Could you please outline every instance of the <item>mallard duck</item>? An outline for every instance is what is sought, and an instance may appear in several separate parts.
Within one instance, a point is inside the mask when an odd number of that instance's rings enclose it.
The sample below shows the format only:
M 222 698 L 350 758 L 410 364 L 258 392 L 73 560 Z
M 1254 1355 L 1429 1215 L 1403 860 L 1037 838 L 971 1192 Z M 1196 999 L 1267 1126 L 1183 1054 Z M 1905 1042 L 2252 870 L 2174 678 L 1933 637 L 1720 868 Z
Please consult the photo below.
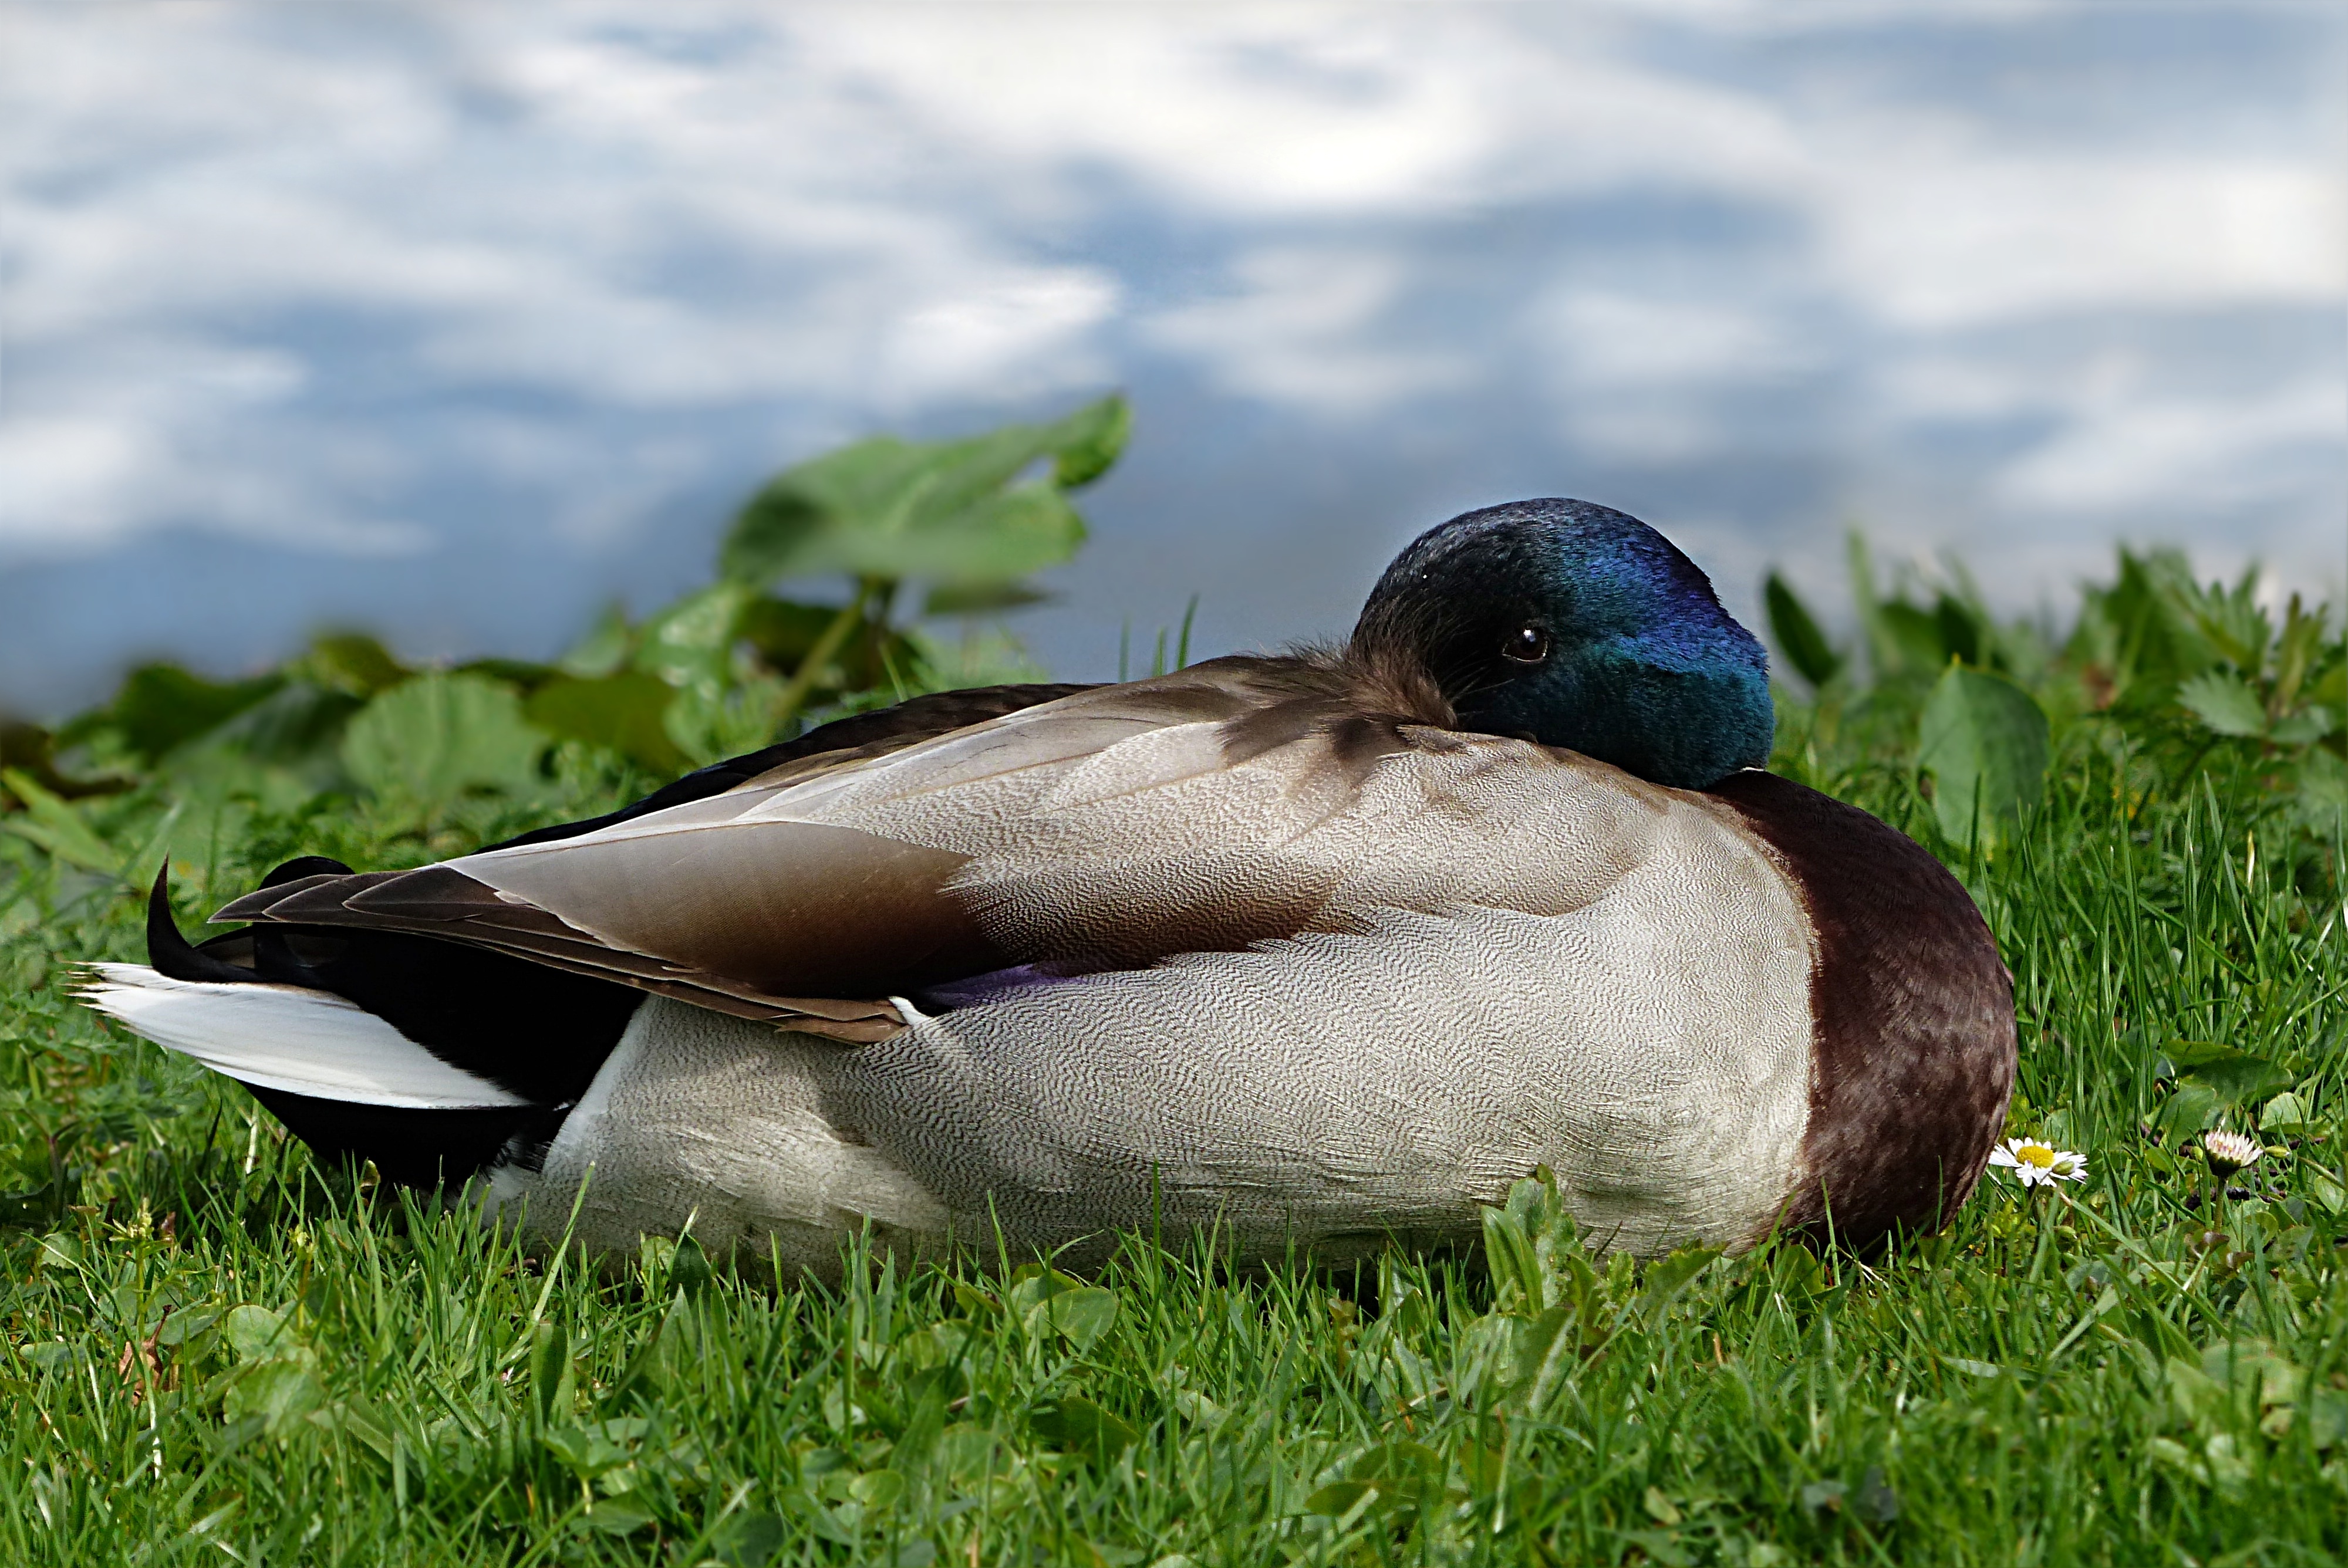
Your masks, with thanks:
M 1764 771 L 1775 725 L 1764 653 L 1690 559 L 1642 521 L 1594 504 L 1548 498 L 1466 513 L 1425 533 L 1395 559 L 1343 646 L 1222 658 L 1119 685 L 1014 685 L 922 696 L 695 773 L 624 809 L 416 870 L 364 874 L 317 856 L 290 862 L 213 917 L 245 928 L 191 947 L 156 886 L 146 965 L 98 964 L 86 999 L 145 1037 L 237 1079 L 322 1158 L 365 1157 L 398 1183 L 468 1184 L 494 1212 L 602 1250 L 677 1231 L 831 1273 L 851 1232 L 914 1255 L 965 1243 L 1094 1256 L 1119 1227 L 1209 1228 L 1243 1258 L 1472 1241 L 1484 1206 L 1544 1164 L 1589 1236 L 1637 1254 L 1791 1231 L 1860 1244 L 1945 1221 L 1971 1191 L 2001 1128 L 2015 1068 L 2011 978 L 1967 893 L 1926 851 L 1869 815 Z

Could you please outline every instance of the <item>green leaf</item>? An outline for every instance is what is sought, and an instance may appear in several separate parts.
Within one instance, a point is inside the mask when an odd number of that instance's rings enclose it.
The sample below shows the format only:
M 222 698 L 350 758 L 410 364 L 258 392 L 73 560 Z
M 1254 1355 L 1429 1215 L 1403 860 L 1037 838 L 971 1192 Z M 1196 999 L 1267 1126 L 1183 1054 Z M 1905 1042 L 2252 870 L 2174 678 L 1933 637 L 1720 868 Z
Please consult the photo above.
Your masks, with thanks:
M 840 606 L 813 604 L 759 595 L 746 603 L 737 619 L 736 634 L 750 643 L 771 668 L 794 671 L 819 642 L 840 613 Z
M 2162 1105 L 2155 1118 L 2155 1126 L 2166 1135 L 2182 1139 L 2216 1123 L 2223 1108 L 2217 1091 L 2207 1082 L 2189 1081 L 2182 1082 Z
M 224 1318 L 224 1331 L 229 1342 L 241 1359 L 259 1358 L 294 1342 L 294 1337 L 282 1315 L 271 1309 L 248 1303 L 231 1308 Z
M 741 640 L 743 620 L 757 593 L 741 583 L 719 583 L 685 596 L 661 610 L 643 626 L 634 661 L 637 669 L 678 688 L 697 691 L 707 700 L 716 700 L 734 682 L 734 646 Z
M 2266 733 L 2268 717 L 2257 694 L 2241 677 L 2228 671 L 2210 670 L 2180 683 L 2176 699 L 2215 734 L 2237 737 L 2255 737 Z
M 934 588 L 926 595 L 922 612 L 924 618 L 999 614 L 1050 601 L 1054 596 L 1024 584 L 1013 582 L 990 582 L 964 585 L 950 585 Z
M 325 1391 L 311 1366 L 302 1359 L 269 1358 L 247 1363 L 229 1384 L 223 1402 L 223 1418 L 231 1422 L 257 1417 L 269 1435 L 280 1435 L 325 1405 Z
M 1575 1307 L 1567 1303 L 1544 1311 L 1525 1332 L 1519 1344 L 1514 1378 L 1506 1396 L 1508 1400 L 1529 1415 L 1539 1415 L 1560 1380 L 1577 1365 L 1581 1340 Z
M 1050 1294 L 1028 1309 L 1026 1322 L 1031 1333 L 1056 1332 L 1081 1351 L 1089 1349 L 1113 1327 L 1120 1307 L 1116 1291 L 1096 1286 L 1079 1286 Z
M 1040 1440 L 1061 1451 L 1106 1467 L 1139 1440 L 1139 1433 L 1125 1420 L 1087 1399 L 1071 1395 L 1038 1408 L 1030 1417 L 1030 1427 Z
M 94 728 L 112 728 L 127 749 L 151 764 L 184 743 L 204 733 L 264 699 L 285 683 L 285 676 L 277 672 L 233 682 L 213 682 L 175 665 L 158 663 L 136 668 L 125 680 L 112 702 L 73 728 L 74 733 Z
M 2161 1054 L 2168 1065 L 2162 1076 L 2170 1076 L 2209 1064 L 2240 1060 L 2248 1054 L 2237 1047 L 2218 1041 L 2178 1040 L 2168 1042 Z
M 2311 744 L 2329 735 L 2339 723 L 2336 715 L 2328 708 L 2321 704 L 2312 704 L 2276 723 L 2270 731 L 2271 738 L 2284 744 Z
M 2313 1117 L 2305 1102 L 2294 1092 L 2282 1092 L 2268 1102 L 2260 1112 L 2258 1122 L 2260 1131 L 2281 1134 L 2299 1134 L 2311 1131 Z
M 561 1325 L 550 1319 L 541 1321 L 534 1327 L 529 1356 L 530 1389 L 541 1425 L 549 1425 L 567 1406 L 572 1378 L 568 1337 Z
M 185 802 L 174 804 L 150 831 L 142 845 L 123 854 L 118 874 L 130 886 L 142 889 L 150 886 L 168 857 L 172 835 L 185 808 Z
M 10 820 L 0 825 L 39 846 L 55 857 L 109 876 L 120 874 L 125 856 L 96 833 L 73 806 L 46 789 L 23 772 L 12 768 L 0 771 L 0 780 L 26 808 L 26 821 Z
M 1926 673 L 1946 665 L 1956 651 L 1948 646 L 1940 620 L 1933 613 L 1899 600 L 1882 603 L 1878 613 L 1891 651 L 1890 672 L 1911 670 Z
M 55 764 L 57 738 L 38 725 L 9 721 L 0 714 L 0 767 L 19 769 L 58 797 L 67 800 L 121 793 L 132 787 L 132 781 L 116 774 L 89 779 L 78 779 L 63 775 Z M 5 791 L 0 791 L 0 809 L 6 809 Z
M 1722 1249 L 1694 1245 L 1684 1247 L 1647 1266 L 1635 1309 L 1643 1319 L 1652 1322 L 1722 1255 Z
M 2225 1105 L 2239 1106 L 2258 1103 L 2292 1084 L 2291 1075 L 2264 1058 L 2242 1054 L 2230 1059 L 2191 1068 L 2184 1076 L 2188 1082 L 2207 1085 Z
M 1085 538 L 1084 524 L 1062 497 L 1063 489 L 1098 475 L 1122 441 L 1123 400 L 1111 397 L 1045 426 L 1014 425 L 959 442 L 915 443 L 880 436 L 802 463 L 776 478 L 746 506 L 724 546 L 720 561 L 726 577 L 747 584 L 832 573 L 890 580 L 916 576 L 935 582 L 1004 582 L 1066 559 Z M 1047 458 L 1056 466 L 1047 477 L 1022 480 L 1019 477 Z
M 584 1522 L 596 1531 L 615 1535 L 627 1535 L 654 1523 L 658 1516 L 640 1503 L 625 1498 L 606 1498 L 594 1502 L 583 1513 Z
M 683 773 L 688 762 L 664 729 L 664 716 L 676 691 L 654 675 L 641 671 L 625 671 L 596 680 L 560 676 L 537 689 L 523 704 L 529 722 L 558 738 L 571 739 L 620 752 L 656 773 Z
M 291 667 L 297 674 L 321 687 L 364 699 L 377 695 L 408 679 L 414 673 L 394 658 L 379 641 L 364 633 L 344 632 L 323 635 L 314 640 L 306 653 Z
M 1778 573 L 1772 570 L 1765 583 L 1765 601 L 1773 640 L 1790 665 L 1814 688 L 1823 686 L 1840 671 L 1844 659 L 1832 648 L 1807 607 Z
M 2263 669 L 2272 632 L 2271 620 L 2256 599 L 2258 570 L 2254 566 L 2230 589 L 2216 582 L 2203 588 L 2188 576 L 2174 584 L 2171 591 L 2186 610 L 2195 626 L 2219 655 L 2244 672 L 2256 673 Z
M 1082 409 L 1063 423 L 1064 441 L 1056 453 L 1054 481 L 1063 489 L 1080 488 L 1098 478 L 1116 464 L 1129 438 L 1132 422 L 1130 405 L 1122 395 L 1113 395 Z
M 357 783 L 374 793 L 431 806 L 446 804 L 469 790 L 488 787 L 520 793 L 536 784 L 536 765 L 548 737 L 526 722 L 519 697 L 510 689 L 478 676 L 435 674 L 412 680 L 376 697 L 349 724 L 341 749 L 344 765 Z
M 562 672 L 587 680 L 614 673 L 625 665 L 634 645 L 635 633 L 619 605 L 606 605 L 589 633 L 562 655 L 557 665 Z
M 2033 699 L 2012 682 L 1981 671 L 1952 664 L 1937 682 L 1922 713 L 1918 765 L 1935 776 L 1934 809 L 1943 834 L 1961 844 L 1974 835 L 1976 820 L 1985 839 L 2013 825 L 2042 799 L 2050 753 L 2047 719 Z

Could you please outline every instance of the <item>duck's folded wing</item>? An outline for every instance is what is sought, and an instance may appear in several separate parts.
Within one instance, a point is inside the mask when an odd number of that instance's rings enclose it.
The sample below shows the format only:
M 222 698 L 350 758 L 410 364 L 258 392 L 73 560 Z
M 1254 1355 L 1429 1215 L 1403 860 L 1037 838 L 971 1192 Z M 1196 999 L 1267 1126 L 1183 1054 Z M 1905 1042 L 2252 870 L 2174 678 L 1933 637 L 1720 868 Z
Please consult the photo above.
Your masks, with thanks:
M 1478 905 L 1543 914 L 1589 904 L 1672 835 L 1736 835 L 1699 796 L 1646 786 L 1605 765 L 1521 743 L 1391 723 L 1313 719 L 1266 726 L 1265 664 L 1230 660 L 1151 682 L 1083 692 L 890 753 L 751 778 L 729 791 L 556 841 L 503 847 L 411 872 L 308 879 L 246 897 L 215 917 L 404 930 L 498 948 L 749 1017 L 807 1017 L 848 1038 L 880 1038 L 899 1020 L 888 999 L 960 978 L 1038 962 L 1081 969 L 1139 967 L 1177 952 L 1235 948 L 1310 929 L 1351 929 L 1367 910 Z

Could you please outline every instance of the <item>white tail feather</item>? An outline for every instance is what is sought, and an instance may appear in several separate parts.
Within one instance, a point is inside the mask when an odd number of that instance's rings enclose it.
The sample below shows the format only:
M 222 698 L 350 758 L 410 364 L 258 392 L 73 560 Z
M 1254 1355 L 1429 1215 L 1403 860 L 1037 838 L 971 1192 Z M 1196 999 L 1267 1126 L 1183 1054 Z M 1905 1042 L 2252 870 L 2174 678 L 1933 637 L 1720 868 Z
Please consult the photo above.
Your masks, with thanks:
M 79 992 L 81 999 L 152 1041 L 247 1083 L 329 1100 L 400 1108 L 438 1110 L 524 1105 L 530 1102 L 485 1079 L 448 1064 L 380 1019 L 339 996 L 282 984 L 198 982 L 172 979 L 143 965 L 103 963 L 88 966 L 94 977 Z

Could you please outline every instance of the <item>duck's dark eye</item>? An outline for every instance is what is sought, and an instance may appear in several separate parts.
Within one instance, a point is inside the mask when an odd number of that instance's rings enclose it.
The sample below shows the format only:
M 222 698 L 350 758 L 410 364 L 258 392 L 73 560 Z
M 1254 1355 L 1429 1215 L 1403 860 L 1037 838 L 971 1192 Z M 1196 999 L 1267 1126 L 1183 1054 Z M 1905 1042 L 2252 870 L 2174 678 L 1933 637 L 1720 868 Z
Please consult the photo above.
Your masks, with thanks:
M 1513 662 L 1528 665 L 1540 664 L 1548 658 L 1550 649 L 1550 637 L 1546 630 L 1537 626 L 1527 625 L 1518 630 L 1505 641 L 1502 651 L 1503 657 Z

